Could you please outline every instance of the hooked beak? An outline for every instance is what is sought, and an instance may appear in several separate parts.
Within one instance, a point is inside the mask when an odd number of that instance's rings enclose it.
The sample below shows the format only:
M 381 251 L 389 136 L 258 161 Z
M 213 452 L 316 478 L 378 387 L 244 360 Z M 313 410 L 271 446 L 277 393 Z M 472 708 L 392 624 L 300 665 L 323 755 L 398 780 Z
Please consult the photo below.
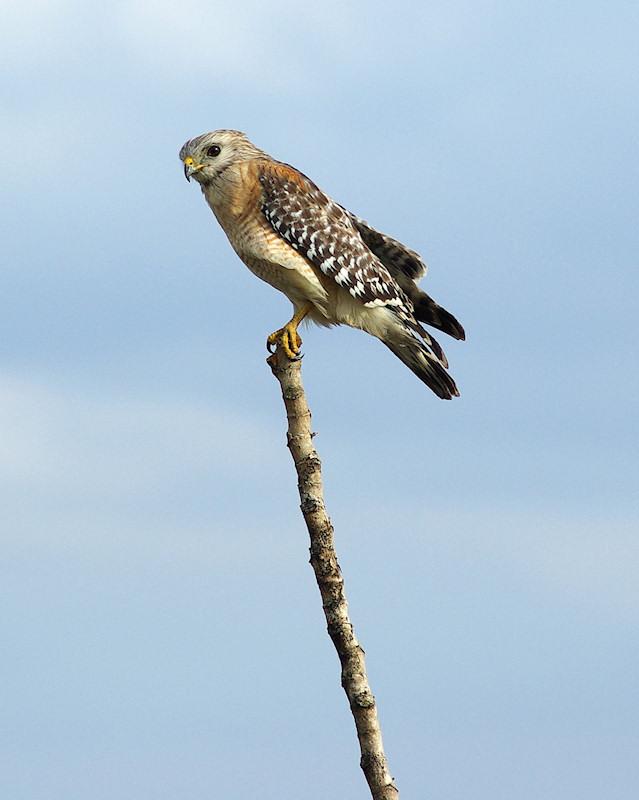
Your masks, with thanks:
M 184 165 L 184 174 L 187 181 L 190 182 L 191 177 L 193 173 L 198 171 L 199 167 L 195 166 L 193 158 L 191 156 L 187 156 L 183 161 Z

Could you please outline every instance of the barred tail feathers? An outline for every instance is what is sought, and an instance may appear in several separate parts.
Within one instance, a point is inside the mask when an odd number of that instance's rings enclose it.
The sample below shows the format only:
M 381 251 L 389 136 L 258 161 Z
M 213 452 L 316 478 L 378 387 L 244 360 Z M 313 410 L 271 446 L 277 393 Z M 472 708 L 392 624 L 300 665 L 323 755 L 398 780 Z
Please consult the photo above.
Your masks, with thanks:
M 438 329 L 459 340 L 465 340 L 465 333 L 463 327 L 453 315 L 445 309 L 437 304 L 432 298 L 420 290 L 418 296 L 412 298 L 414 305 L 414 314 L 416 319 Z
M 459 392 L 453 379 L 448 373 L 436 355 L 427 348 L 426 344 L 407 331 L 403 331 L 403 335 L 395 335 L 382 338 L 383 343 L 425 384 L 439 397 L 443 399 L 451 399 L 459 396 Z M 431 340 L 439 351 L 441 351 L 435 340 Z

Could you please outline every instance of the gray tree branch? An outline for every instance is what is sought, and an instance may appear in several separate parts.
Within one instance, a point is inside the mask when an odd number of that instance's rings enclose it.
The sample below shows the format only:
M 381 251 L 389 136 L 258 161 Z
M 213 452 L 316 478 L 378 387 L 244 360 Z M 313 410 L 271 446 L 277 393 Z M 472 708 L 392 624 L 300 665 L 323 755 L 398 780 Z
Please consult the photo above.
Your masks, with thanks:
M 301 379 L 301 361 L 290 362 L 278 344 L 276 352 L 266 360 L 280 384 L 288 421 L 287 442 L 297 470 L 301 508 L 310 538 L 310 560 L 320 592 L 329 635 L 337 651 L 341 665 L 341 682 L 348 699 L 354 719 L 361 752 L 360 764 L 368 783 L 373 800 L 398 800 L 399 794 L 387 765 L 375 701 L 368 682 L 365 665 L 364 652 L 355 636 L 349 617 L 343 579 L 334 547 L 333 527 L 325 509 L 320 460 L 312 442 L 311 416 Z

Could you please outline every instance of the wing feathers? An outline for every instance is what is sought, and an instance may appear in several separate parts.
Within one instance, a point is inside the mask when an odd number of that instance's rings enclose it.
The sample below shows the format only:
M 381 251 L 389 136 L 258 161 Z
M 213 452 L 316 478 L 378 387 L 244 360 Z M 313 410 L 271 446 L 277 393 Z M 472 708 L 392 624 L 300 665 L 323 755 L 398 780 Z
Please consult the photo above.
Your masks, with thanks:
M 453 315 L 445 309 L 437 304 L 432 298 L 422 291 L 418 289 L 412 298 L 414 305 L 414 312 L 416 319 L 440 330 L 459 340 L 465 340 L 465 332 L 463 327 Z
M 375 229 L 365 221 L 350 212 L 347 212 L 370 250 L 377 256 L 413 303 L 415 318 L 444 332 L 457 339 L 465 340 L 464 329 L 455 317 L 421 290 L 416 284 L 427 273 L 427 266 L 419 254 L 391 237 Z
M 459 392 L 453 379 L 446 371 L 444 367 L 426 348 L 422 342 L 412 336 L 401 336 L 384 339 L 383 343 L 425 384 L 442 399 L 449 399 L 459 396 Z
M 347 212 L 359 232 L 363 240 L 371 250 L 389 270 L 396 279 L 402 274 L 415 283 L 426 275 L 427 265 L 416 251 L 412 250 L 397 240 L 375 229 L 364 220 L 351 212 Z
M 324 273 L 366 306 L 389 306 L 404 314 L 412 317 L 412 304 L 390 273 L 365 244 L 347 212 L 323 193 L 314 183 L 291 167 L 277 163 L 265 165 L 260 178 L 264 193 L 262 212 L 276 232 Z
M 389 310 L 394 321 L 385 335 L 374 333 L 425 383 L 440 397 L 448 399 L 459 394 L 454 382 L 446 370 L 448 365 L 446 357 L 438 342 L 426 332 L 418 320 L 422 320 L 458 338 L 463 338 L 463 329 L 453 317 L 418 289 L 414 281 L 426 273 L 426 266 L 418 254 L 391 238 L 377 231 L 330 199 L 308 178 L 290 166 L 277 162 L 263 161 L 259 178 L 263 191 L 261 211 L 273 230 L 323 273 L 349 292 L 351 296 L 369 308 L 383 307 Z M 417 301 L 419 311 L 415 314 L 414 297 Z

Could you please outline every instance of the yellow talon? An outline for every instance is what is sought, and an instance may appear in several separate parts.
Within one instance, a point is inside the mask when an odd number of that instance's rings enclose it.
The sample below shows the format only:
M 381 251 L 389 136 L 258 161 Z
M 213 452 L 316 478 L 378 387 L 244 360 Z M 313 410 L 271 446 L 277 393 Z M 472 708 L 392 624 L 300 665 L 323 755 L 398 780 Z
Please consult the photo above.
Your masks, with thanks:
M 291 360 L 296 360 L 299 356 L 302 340 L 297 332 L 297 328 L 301 322 L 310 310 L 311 306 L 307 305 L 295 313 L 292 318 L 285 326 L 270 334 L 267 339 L 267 349 L 272 352 L 272 348 L 280 344 L 286 356 Z
M 282 348 L 289 359 L 292 360 L 297 359 L 302 342 L 301 338 L 293 326 L 289 324 L 268 336 L 267 343 L 268 350 L 271 350 L 279 344 Z

